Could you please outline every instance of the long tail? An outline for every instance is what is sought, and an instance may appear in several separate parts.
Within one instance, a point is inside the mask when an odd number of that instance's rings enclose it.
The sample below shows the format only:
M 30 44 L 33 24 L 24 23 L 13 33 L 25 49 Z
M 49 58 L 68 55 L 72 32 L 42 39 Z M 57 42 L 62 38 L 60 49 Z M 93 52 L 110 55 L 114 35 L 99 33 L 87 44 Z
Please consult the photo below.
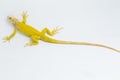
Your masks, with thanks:
M 105 48 L 110 49 L 119 53 L 120 53 L 120 50 L 116 49 L 106 45 L 94 43 L 86 42 L 80 42 L 70 41 L 56 40 L 48 37 L 47 36 L 45 40 L 43 40 L 43 41 L 51 43 L 60 44 L 66 44 L 79 45 L 83 45 L 94 46 L 101 47 Z

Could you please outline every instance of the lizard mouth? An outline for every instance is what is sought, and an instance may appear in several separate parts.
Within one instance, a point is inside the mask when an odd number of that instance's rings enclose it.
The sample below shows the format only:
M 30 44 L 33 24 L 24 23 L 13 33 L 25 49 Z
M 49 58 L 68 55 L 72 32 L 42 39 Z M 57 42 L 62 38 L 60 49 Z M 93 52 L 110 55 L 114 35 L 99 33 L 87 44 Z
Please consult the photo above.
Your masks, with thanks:
M 13 23 L 17 22 L 18 20 L 16 18 L 9 16 L 7 16 L 8 20 Z

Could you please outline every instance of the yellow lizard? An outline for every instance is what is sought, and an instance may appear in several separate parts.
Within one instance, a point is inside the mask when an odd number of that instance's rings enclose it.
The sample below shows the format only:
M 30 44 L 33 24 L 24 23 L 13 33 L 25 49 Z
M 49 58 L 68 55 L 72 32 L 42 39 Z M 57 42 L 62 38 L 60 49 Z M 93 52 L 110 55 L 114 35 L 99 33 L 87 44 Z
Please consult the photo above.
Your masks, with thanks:
M 46 35 L 46 33 L 51 36 L 55 35 L 60 29 L 61 31 L 61 28 L 56 28 L 51 31 L 47 28 L 45 28 L 41 31 L 39 31 L 31 26 L 27 24 L 26 25 L 27 17 L 27 13 L 25 12 L 24 11 L 22 15 L 23 19 L 24 20 L 20 21 L 16 18 L 14 17 L 8 16 L 9 21 L 14 25 L 14 32 L 9 36 L 5 38 L 4 37 L 5 41 L 10 41 L 10 39 L 12 39 L 15 35 L 17 31 L 19 31 L 31 38 L 32 41 L 31 42 L 26 44 L 27 46 L 31 46 L 36 45 L 40 42 L 37 42 L 40 40 L 51 43 L 62 44 L 68 44 L 83 45 L 96 46 L 110 49 L 120 53 L 120 50 L 118 50 L 114 48 L 104 45 L 95 43 L 84 42 L 80 42 L 68 41 L 58 40 L 51 38 L 50 37 Z

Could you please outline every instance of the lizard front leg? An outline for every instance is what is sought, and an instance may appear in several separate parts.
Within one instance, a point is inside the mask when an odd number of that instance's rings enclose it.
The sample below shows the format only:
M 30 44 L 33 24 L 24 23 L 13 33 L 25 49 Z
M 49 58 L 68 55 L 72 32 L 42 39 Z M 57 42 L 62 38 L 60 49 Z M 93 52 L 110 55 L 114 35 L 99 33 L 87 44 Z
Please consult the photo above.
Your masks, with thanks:
M 27 16 L 27 12 L 23 12 L 22 16 L 23 18 L 22 22 L 25 24 L 26 24 L 28 15 Z
M 51 31 L 47 28 L 44 28 L 41 32 L 42 35 L 45 35 L 46 33 L 51 36 L 52 36 L 58 33 L 62 28 L 57 27 Z
M 38 41 L 40 38 L 41 37 L 34 35 L 32 37 L 31 35 L 32 42 L 26 44 L 25 46 L 31 46 L 36 45 L 40 42 Z
M 10 41 L 16 34 L 17 30 L 15 27 L 13 33 L 8 36 L 4 38 L 3 37 L 4 42 Z

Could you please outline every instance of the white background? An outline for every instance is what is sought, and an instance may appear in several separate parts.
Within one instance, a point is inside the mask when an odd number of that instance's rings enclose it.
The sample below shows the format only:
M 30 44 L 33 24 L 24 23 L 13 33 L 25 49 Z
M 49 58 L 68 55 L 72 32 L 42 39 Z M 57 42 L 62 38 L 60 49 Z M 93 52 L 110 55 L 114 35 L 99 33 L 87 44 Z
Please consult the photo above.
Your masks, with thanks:
M 97 47 L 90 46 L 74 45 L 63 45 L 46 43 L 41 41 L 39 45 L 32 47 L 24 47 L 25 43 L 30 42 L 30 39 L 18 32 L 16 36 L 8 43 L 3 43 L 2 38 L 12 33 L 14 28 L 7 19 L 7 16 L 11 15 L 16 17 L 22 20 L 21 15 L 23 11 L 28 11 L 29 17 L 27 23 L 33 26 L 37 29 L 41 30 L 45 27 L 47 27 L 51 30 L 57 26 L 64 27 L 64 29 L 60 31 L 60 33 L 54 36 L 54 38 L 62 40 L 84 41 L 91 42 L 99 43 L 114 47 L 115 48 L 120 49 L 120 0 L 0 0 L 0 80 L 120 80 L 120 54 L 111 50 L 106 49 Z

